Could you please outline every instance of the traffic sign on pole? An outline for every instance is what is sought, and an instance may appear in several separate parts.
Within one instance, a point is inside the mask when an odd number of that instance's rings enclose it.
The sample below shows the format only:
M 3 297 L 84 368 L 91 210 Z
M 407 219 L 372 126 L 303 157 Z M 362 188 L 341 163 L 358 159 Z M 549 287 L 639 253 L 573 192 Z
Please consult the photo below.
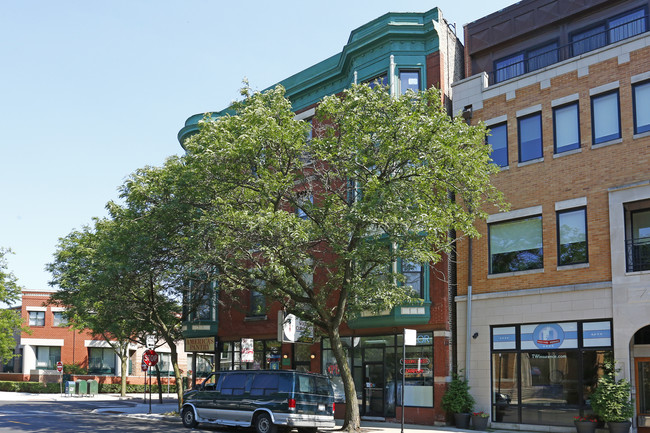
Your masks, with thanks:
M 58 372 L 61 373 L 63 372 L 63 365 L 61 361 L 58 361 L 56 365 L 57 369 Z
M 143 361 L 141 365 L 141 370 L 144 372 L 148 371 L 148 365 Z
M 154 367 L 158 362 L 158 355 L 154 350 L 150 349 L 146 351 L 145 351 L 143 355 L 143 363 L 150 367 Z

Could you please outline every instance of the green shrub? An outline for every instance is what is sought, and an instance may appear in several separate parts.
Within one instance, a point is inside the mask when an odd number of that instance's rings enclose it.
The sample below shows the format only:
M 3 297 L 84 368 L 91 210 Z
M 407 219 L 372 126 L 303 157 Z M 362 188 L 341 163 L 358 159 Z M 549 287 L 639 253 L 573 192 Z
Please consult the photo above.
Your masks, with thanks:
M 70 364 L 63 364 L 63 372 L 64 374 L 73 375 L 87 375 L 88 373 L 88 369 L 81 366 L 81 364 L 72 363 Z
M 466 379 L 458 374 L 453 372 L 452 377 L 452 381 L 449 383 L 448 388 L 442 399 L 442 407 L 447 411 L 453 413 L 468 413 L 472 412 L 475 401 L 469 391 L 470 387 Z
M 631 386 L 628 380 L 624 378 L 617 381 L 615 377 L 617 371 L 614 367 L 614 361 L 609 360 L 604 364 L 605 372 L 598 380 L 598 385 L 590 397 L 591 406 L 594 412 L 602 421 L 609 422 L 621 422 L 628 421 L 634 414 L 634 405 L 631 396 Z
M 58 382 L 54 383 L 43 384 L 38 382 L 1 381 L 0 382 L 0 391 L 15 392 L 40 393 L 60 393 L 61 386 Z M 100 384 L 97 385 L 99 393 L 106 393 L 119 394 L 121 391 L 121 383 L 111 384 Z M 127 384 L 127 393 L 144 393 L 145 389 L 144 385 Z M 152 394 L 158 394 L 158 386 L 152 383 Z M 169 388 L 170 393 L 176 393 L 176 389 L 175 385 L 170 385 Z M 162 392 L 167 394 L 167 385 L 162 385 Z

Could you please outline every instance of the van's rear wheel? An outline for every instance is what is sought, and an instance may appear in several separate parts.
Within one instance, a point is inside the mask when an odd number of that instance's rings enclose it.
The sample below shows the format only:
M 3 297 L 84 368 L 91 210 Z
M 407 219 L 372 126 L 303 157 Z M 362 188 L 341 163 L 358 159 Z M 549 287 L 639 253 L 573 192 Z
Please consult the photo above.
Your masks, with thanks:
M 270 415 L 266 413 L 260 413 L 255 419 L 255 429 L 256 433 L 277 433 L 277 426 L 273 424 Z
M 182 421 L 184 426 L 188 428 L 193 428 L 195 427 L 199 424 L 197 423 L 194 411 L 191 407 L 187 407 L 183 409 L 182 414 Z

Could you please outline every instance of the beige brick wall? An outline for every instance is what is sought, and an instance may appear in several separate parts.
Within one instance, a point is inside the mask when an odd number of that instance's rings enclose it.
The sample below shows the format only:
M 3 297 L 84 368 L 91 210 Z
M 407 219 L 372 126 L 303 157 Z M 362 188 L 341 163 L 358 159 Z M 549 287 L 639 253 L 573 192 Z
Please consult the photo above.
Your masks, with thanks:
M 650 48 L 645 47 L 625 55 L 590 64 L 586 76 L 582 68 L 550 78 L 550 86 L 540 81 L 515 90 L 514 97 L 507 100 L 505 93 L 483 100 L 483 107 L 474 111 L 473 121 L 486 120 L 505 115 L 508 119 L 509 167 L 493 177 L 494 184 L 502 191 L 512 210 L 542 205 L 543 226 L 544 272 L 529 274 L 488 278 L 488 260 L 487 223 L 478 224 L 482 237 L 473 242 L 473 290 L 475 294 L 543 287 L 599 282 L 612 280 L 610 250 L 608 204 L 608 188 L 624 185 L 649 179 L 650 137 L 633 138 L 633 118 L 632 91 L 630 77 L 650 71 Z M 555 203 L 586 196 L 587 205 L 589 266 L 585 268 L 557 270 L 557 255 Z M 592 149 L 591 111 L 589 90 L 615 81 L 619 83 L 622 143 Z M 581 150 L 577 153 L 553 157 L 553 125 L 551 100 L 579 93 Z M 543 162 L 518 167 L 517 111 L 536 105 L 542 105 Z M 467 241 L 462 239 L 459 243 L 459 294 L 466 294 L 467 282 Z M 496 213 L 494 209 L 488 209 L 489 214 Z

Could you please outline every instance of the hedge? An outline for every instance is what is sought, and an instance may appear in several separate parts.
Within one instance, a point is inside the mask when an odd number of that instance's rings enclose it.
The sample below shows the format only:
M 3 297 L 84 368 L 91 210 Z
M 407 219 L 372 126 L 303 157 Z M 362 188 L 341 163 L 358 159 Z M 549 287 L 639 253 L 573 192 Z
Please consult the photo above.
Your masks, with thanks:
M 0 381 L 0 391 L 37 393 L 60 393 L 61 384 L 57 383 L 52 383 L 44 384 L 37 382 L 3 381 Z M 121 393 L 121 384 L 100 384 L 98 386 L 99 393 Z M 145 389 L 145 385 L 127 384 L 126 393 L 144 393 Z M 151 391 L 154 395 L 158 393 L 158 385 L 151 385 Z M 169 393 L 176 393 L 176 385 L 169 385 Z M 167 385 L 162 385 L 162 392 L 167 393 Z

